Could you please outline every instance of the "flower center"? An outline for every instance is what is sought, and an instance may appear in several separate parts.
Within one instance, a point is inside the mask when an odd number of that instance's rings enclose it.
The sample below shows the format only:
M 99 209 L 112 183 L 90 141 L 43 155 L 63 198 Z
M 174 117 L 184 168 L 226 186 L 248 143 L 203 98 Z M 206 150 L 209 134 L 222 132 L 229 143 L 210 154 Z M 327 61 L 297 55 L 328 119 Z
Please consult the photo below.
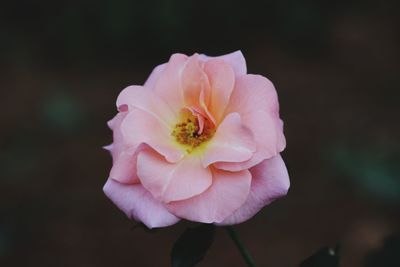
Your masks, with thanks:
M 215 132 L 215 131 L 209 122 L 205 118 L 204 125 L 202 131 L 200 131 L 200 126 L 198 118 L 191 114 L 185 116 L 181 122 L 176 124 L 171 134 L 179 144 L 181 144 L 185 146 L 188 153 L 192 152 L 194 149 L 210 139 L 211 139 Z

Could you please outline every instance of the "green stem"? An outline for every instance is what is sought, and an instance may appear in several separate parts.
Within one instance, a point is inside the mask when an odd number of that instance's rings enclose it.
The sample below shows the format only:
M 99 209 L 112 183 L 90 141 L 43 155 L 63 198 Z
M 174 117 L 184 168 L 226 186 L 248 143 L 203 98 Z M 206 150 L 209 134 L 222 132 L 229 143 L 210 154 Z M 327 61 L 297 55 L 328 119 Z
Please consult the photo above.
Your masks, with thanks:
M 227 230 L 227 231 L 231 239 L 232 239 L 236 246 L 239 250 L 242 256 L 246 263 L 249 267 L 256 267 L 255 263 L 249 252 L 245 246 L 240 239 L 238 235 L 232 226 L 228 226 L 224 228 Z

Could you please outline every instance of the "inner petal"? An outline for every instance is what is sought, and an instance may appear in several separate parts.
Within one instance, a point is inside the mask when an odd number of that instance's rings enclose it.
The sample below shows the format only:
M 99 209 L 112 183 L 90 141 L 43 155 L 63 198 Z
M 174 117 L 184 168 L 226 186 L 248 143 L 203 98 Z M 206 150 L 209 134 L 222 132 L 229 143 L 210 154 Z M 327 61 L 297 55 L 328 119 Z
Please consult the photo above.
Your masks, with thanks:
M 182 72 L 181 79 L 181 87 L 183 91 L 184 101 L 187 106 L 199 106 L 199 101 L 201 92 L 205 93 L 204 98 L 206 106 L 209 104 L 209 96 L 210 86 L 208 78 L 201 65 L 198 59 L 198 55 L 195 54 L 188 59 Z

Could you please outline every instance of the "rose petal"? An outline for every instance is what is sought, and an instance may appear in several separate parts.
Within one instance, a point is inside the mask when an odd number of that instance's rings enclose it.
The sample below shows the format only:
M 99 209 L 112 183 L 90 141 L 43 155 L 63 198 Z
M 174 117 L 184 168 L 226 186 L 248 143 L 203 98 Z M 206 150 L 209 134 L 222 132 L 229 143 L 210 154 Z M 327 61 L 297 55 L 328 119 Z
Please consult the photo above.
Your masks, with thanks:
M 135 147 L 143 143 L 147 144 L 163 156 L 170 162 L 176 162 L 182 159 L 185 153 L 183 150 L 174 145 L 171 136 L 172 129 L 168 128 L 158 120 L 146 112 L 138 109 L 136 109 L 129 112 L 126 116 L 121 125 L 121 131 L 124 138 L 124 142 L 128 145 Z
M 247 170 L 236 172 L 229 172 L 213 169 L 213 182 L 209 189 L 201 194 L 192 198 L 185 200 L 173 202 L 166 205 L 169 211 L 177 216 L 188 220 L 206 223 L 218 223 L 222 221 L 240 207 L 241 207 L 246 200 L 250 190 L 251 178 L 251 173 Z
M 207 91 L 203 88 L 200 93 L 199 99 L 199 103 L 203 114 L 205 114 L 205 119 L 206 117 L 208 121 L 212 123 L 213 127 L 216 127 L 217 123 L 216 120 L 213 115 L 210 111 L 207 105 L 207 102 L 210 100 L 207 100 L 206 92 Z
M 153 69 L 153 70 L 148 78 L 144 84 L 144 87 L 153 90 L 157 82 L 164 71 L 166 67 L 167 64 L 165 63 L 160 65 L 159 65 Z
M 181 83 L 181 78 L 183 69 L 187 61 L 188 56 L 181 54 L 173 54 L 170 58 L 168 63 L 166 63 L 164 70 L 160 74 L 158 79 L 154 87 L 154 92 L 164 100 L 176 114 L 177 114 L 184 105 L 183 91 Z
M 204 70 L 207 75 L 210 82 L 211 92 L 209 110 L 213 114 L 217 121 L 220 121 L 227 105 L 229 103 L 229 99 L 234 87 L 235 79 L 234 72 L 231 66 L 221 59 L 211 59 L 205 63 Z
M 121 183 L 128 184 L 138 183 L 139 182 L 139 178 L 137 177 L 136 170 L 137 155 L 138 154 L 133 151 L 122 151 L 116 158 L 113 162 L 113 165 L 110 172 L 110 178 L 111 178 Z
M 225 170 L 232 171 L 236 171 L 250 168 L 264 160 L 273 157 L 282 151 L 285 147 L 285 138 L 282 129 L 282 125 L 277 123 L 282 122 L 272 114 L 259 110 L 258 111 L 247 113 L 242 116 L 243 124 L 252 131 L 256 145 L 256 150 L 253 156 L 247 161 L 238 163 L 224 162 L 219 162 L 215 164 L 215 167 Z
M 185 109 L 189 110 L 192 114 L 194 116 L 197 118 L 199 126 L 199 134 L 201 134 L 202 133 L 204 129 L 205 119 L 207 116 L 203 111 L 203 110 L 198 109 L 195 107 L 186 107 Z
M 231 95 L 229 104 L 224 114 L 228 114 L 232 112 L 237 112 L 241 115 L 260 110 L 264 111 L 269 113 L 270 112 L 278 116 L 279 106 L 276 91 L 272 83 L 266 78 L 262 76 L 258 75 L 249 75 L 251 74 L 237 77 L 234 90 Z
M 272 202 L 274 200 L 287 194 L 290 184 L 289 178 L 286 167 L 280 155 L 264 161 L 251 169 L 250 170 L 252 176 L 252 180 L 250 193 L 245 203 L 237 210 L 223 221 L 220 225 L 229 225 L 241 223 L 251 218 L 265 206 Z
M 200 95 L 203 90 L 204 95 L 205 105 L 208 106 L 209 102 L 210 85 L 206 74 L 203 70 L 198 59 L 198 55 L 196 54 L 190 57 L 189 57 L 182 71 L 181 81 L 185 105 L 189 107 L 202 107 L 200 100 Z
M 257 147 L 256 151 L 251 159 L 245 162 L 238 163 L 222 162 L 215 165 L 218 168 L 231 171 L 236 171 L 249 168 L 257 164 L 263 160 L 270 158 L 278 154 L 284 149 L 286 144 L 283 132 L 282 122 L 279 118 L 279 105 L 276 91 L 272 83 L 264 77 L 257 75 L 247 75 L 239 77 L 236 81 L 235 88 L 231 96 L 229 104 L 225 113 L 236 111 L 241 115 L 243 123 L 246 127 L 252 130 Z
M 207 168 L 202 167 L 200 159 L 195 156 L 188 155 L 178 163 L 172 164 L 167 162 L 155 152 L 149 151 L 145 151 L 138 154 L 138 176 L 143 186 L 152 193 L 155 198 L 163 202 L 168 202 L 186 199 L 197 195 L 205 191 L 212 184 L 212 178 L 211 171 Z
M 118 112 L 114 118 L 107 122 L 108 125 L 111 130 L 113 130 L 113 143 L 110 145 L 108 147 L 111 153 L 114 160 L 116 159 L 120 152 L 121 153 L 125 148 L 125 147 L 123 143 L 123 137 L 120 128 L 120 126 L 127 113 L 128 112 Z
M 128 111 L 126 110 L 139 109 L 145 111 L 152 115 L 156 118 L 161 122 L 167 125 L 173 124 L 176 120 L 177 114 L 173 112 L 169 106 L 157 95 L 151 90 L 142 86 L 129 86 L 122 91 L 119 95 L 117 99 L 117 106 L 119 110 Z
M 203 166 L 206 167 L 216 162 L 241 162 L 250 159 L 255 150 L 255 143 L 251 131 L 242 124 L 241 119 L 238 113 L 232 113 L 227 115 L 218 128 L 216 132 L 208 144 L 201 156 Z
M 144 223 L 148 228 L 163 227 L 170 226 L 181 220 L 172 214 L 160 203 L 153 198 L 150 193 L 139 184 L 131 185 L 125 185 L 117 182 L 112 179 L 108 179 L 103 189 L 104 193 L 111 199 L 113 203 L 117 206 L 131 219 Z
M 120 127 L 123 120 L 126 116 L 128 112 L 119 112 L 112 120 L 108 121 L 108 125 L 113 131 L 113 142 L 110 146 L 103 147 L 111 152 L 113 159 L 113 164 L 112 168 L 110 172 L 110 177 L 122 183 L 136 183 L 140 181 L 136 175 L 136 162 L 135 147 L 128 146 L 124 145 L 123 137 L 121 131 Z
M 113 165 L 110 172 L 110 178 L 111 178 L 121 183 L 130 184 L 139 183 L 140 181 L 137 175 L 137 157 L 139 152 L 147 148 L 149 148 L 144 144 L 134 148 L 127 148 L 120 153 L 113 160 Z
M 212 57 L 204 55 L 200 55 L 200 59 L 206 61 L 214 58 L 218 59 L 222 59 L 226 62 L 231 65 L 235 73 L 235 76 L 238 76 L 247 74 L 247 70 L 246 63 L 245 59 L 241 51 L 237 51 L 221 56 L 216 57 Z

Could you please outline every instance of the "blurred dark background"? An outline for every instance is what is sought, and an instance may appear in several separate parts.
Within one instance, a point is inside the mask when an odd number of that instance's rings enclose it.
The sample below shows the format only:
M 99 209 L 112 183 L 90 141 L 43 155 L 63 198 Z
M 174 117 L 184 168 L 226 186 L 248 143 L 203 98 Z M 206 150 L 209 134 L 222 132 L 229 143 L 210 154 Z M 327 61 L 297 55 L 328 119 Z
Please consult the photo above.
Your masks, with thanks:
M 295 266 L 322 246 L 341 243 L 341 267 L 364 266 L 367 253 L 382 248 L 384 238 L 400 230 L 400 129 L 399 125 L 400 105 L 400 29 L 399 2 L 395 0 L 279 1 L 185 1 L 169 0 L 159 1 L 99 0 L 95 1 L 2 1 L 0 11 L 0 122 L 0 266 L 169 266 L 169 252 L 173 243 L 186 227 L 187 222 L 149 234 L 141 228 L 132 229 L 133 224 L 103 195 L 102 188 L 111 166 L 111 157 L 101 147 L 112 142 L 112 135 L 105 122 L 116 114 L 115 101 L 118 94 L 126 85 L 143 83 L 153 67 L 166 61 L 173 52 L 219 55 L 240 49 L 245 55 L 250 73 L 262 74 L 274 82 L 278 91 L 288 144 L 283 156 L 288 167 L 292 184 L 288 196 L 270 205 L 251 220 L 236 227 L 260 266 Z M 218 229 L 215 242 L 200 266 L 245 266 L 243 261 L 223 229 Z

